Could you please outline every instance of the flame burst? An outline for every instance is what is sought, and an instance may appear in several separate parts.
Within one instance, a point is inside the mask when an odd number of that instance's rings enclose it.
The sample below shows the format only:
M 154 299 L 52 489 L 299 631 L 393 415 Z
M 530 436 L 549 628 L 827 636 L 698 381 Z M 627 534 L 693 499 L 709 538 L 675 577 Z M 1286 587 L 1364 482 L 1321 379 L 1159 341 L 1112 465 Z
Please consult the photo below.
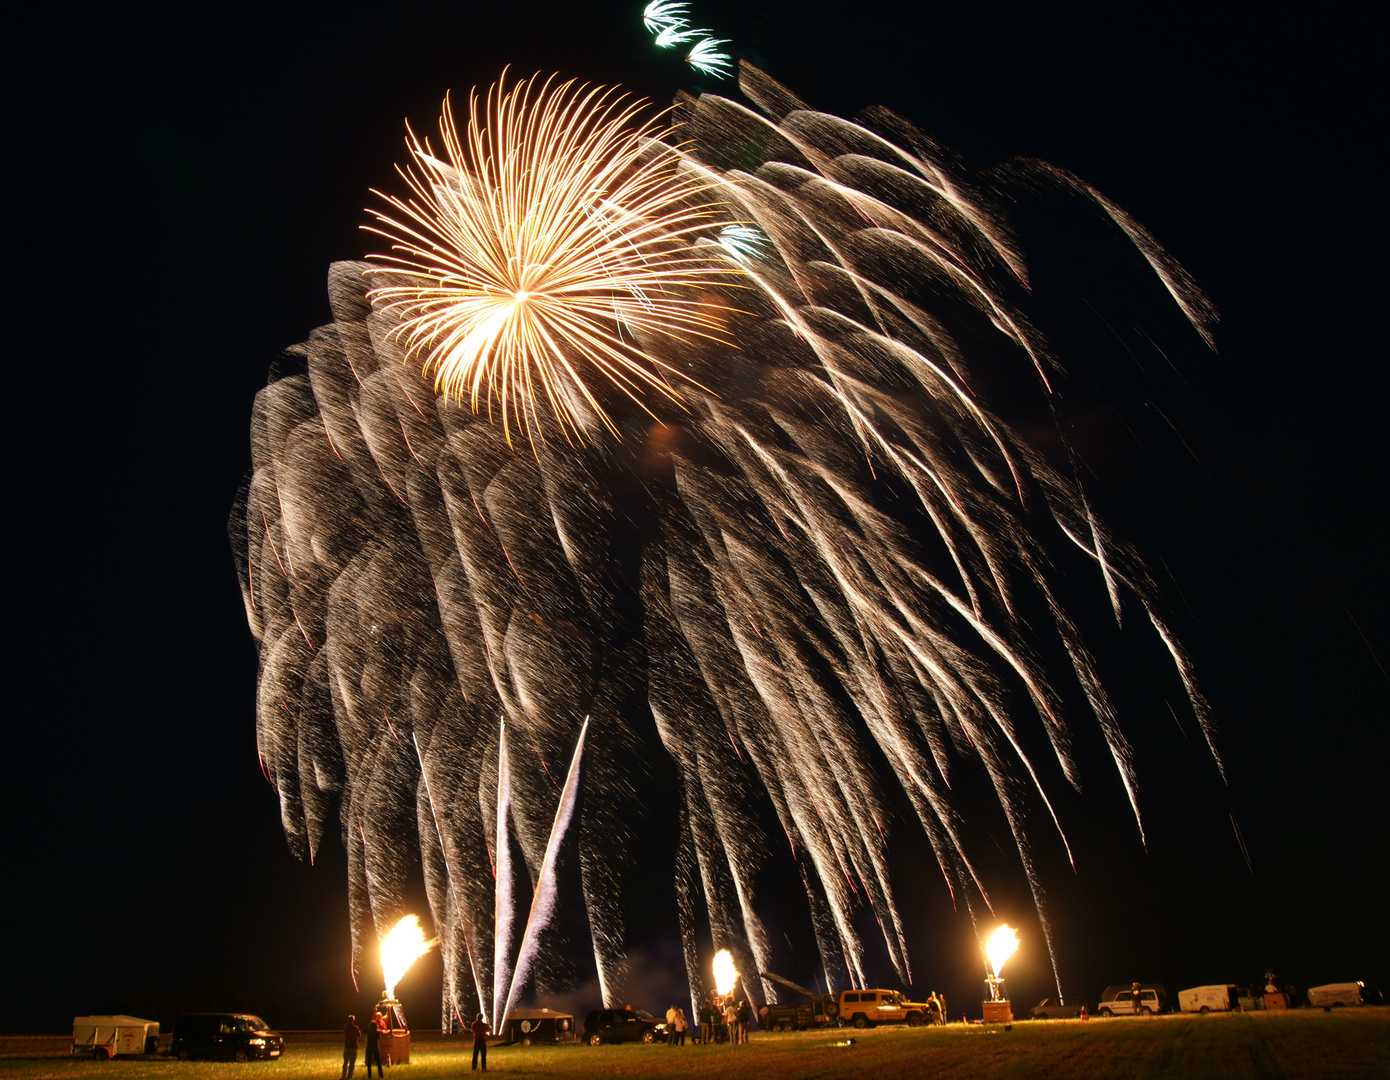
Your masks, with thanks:
M 513 426 L 535 439 L 539 396 L 543 394 L 568 437 L 599 424 L 617 430 L 588 384 L 596 372 L 640 405 L 646 390 L 680 401 L 668 378 L 675 370 L 641 345 L 644 338 L 725 340 L 718 308 L 698 291 L 741 274 L 714 244 L 693 244 L 723 213 L 704 197 L 710 183 L 698 171 L 682 167 L 683 153 L 662 141 L 673 131 L 635 120 L 647 103 L 609 89 L 570 82 L 555 86 L 553 78 L 494 85 L 484 98 L 471 94 L 467 129 L 460 135 L 447 98 L 440 119 L 443 159 L 410 131 L 407 143 L 412 162 L 397 169 L 414 194 L 405 200 L 375 192 L 394 212 L 374 211 L 381 227 L 369 229 L 394 242 L 381 273 L 409 281 L 374 289 L 372 297 L 401 316 L 397 334 L 444 394 L 477 410 L 486 396 L 489 418 L 495 402 L 509 443 Z
M 719 995 L 729 995 L 733 990 L 739 977 L 731 952 L 727 949 L 721 949 L 716 954 L 713 961 L 713 971 L 716 990 Z
M 395 998 L 397 984 L 417 959 L 426 953 L 437 944 L 437 939 L 427 939 L 418 917 L 414 915 L 406 915 L 396 925 L 380 942 L 380 951 L 385 987 L 389 997 Z
M 996 977 L 1000 977 L 1005 963 L 1017 950 L 1019 946 L 1016 930 L 1006 925 L 1001 925 L 990 937 L 986 946 L 985 952 Z

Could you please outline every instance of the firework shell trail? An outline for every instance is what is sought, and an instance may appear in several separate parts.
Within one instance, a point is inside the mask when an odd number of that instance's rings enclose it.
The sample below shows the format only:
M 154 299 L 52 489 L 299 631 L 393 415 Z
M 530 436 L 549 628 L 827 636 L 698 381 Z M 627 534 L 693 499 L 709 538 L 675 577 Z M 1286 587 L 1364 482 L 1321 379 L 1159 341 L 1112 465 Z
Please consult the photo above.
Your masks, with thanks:
M 814 111 L 759 71 L 743 66 L 745 106 L 714 95 L 681 99 L 678 174 L 698 212 L 655 246 L 691 277 L 662 286 L 675 307 L 697 301 L 709 333 L 670 333 L 634 315 L 622 348 L 672 387 L 640 402 L 600 372 L 568 413 L 509 400 L 535 437 L 513 445 L 508 428 L 431 387 L 400 291 L 420 283 L 368 263 L 336 263 L 328 277 L 333 320 L 279 360 L 252 413 L 253 470 L 231 516 L 247 616 L 260 649 L 258 743 L 292 849 L 309 858 L 336 832 L 347 846 L 354 955 L 402 914 L 408 880 L 422 873 L 444 961 L 446 1016 L 525 998 L 494 965 L 514 947 L 494 939 L 547 867 L 543 908 L 561 913 L 526 939 L 536 987 L 565 980 L 549 958 L 577 950 L 592 957 L 608 1005 L 622 1003 L 624 960 L 650 886 L 653 845 L 675 857 L 670 919 L 681 927 L 693 998 L 706 986 L 698 940 L 729 950 L 739 971 L 768 971 L 776 957 L 760 873 L 795 866 L 804 899 L 775 911 L 778 929 L 800 919 L 816 943 L 829 986 L 862 981 L 871 943 L 908 979 L 912 966 L 887 851 L 890 839 L 922 838 L 956 900 L 974 913 L 989 901 L 954 780 L 969 769 L 990 788 L 1047 923 L 1033 845 L 1062 831 L 1055 797 L 1081 780 L 1073 741 L 1091 739 L 1108 754 L 1138 817 L 1140 768 L 1087 637 L 1090 617 L 1067 609 L 1053 575 L 1078 566 L 1149 634 L 1147 648 L 1188 690 L 1190 723 L 1215 746 L 1211 720 L 1144 562 L 1100 520 L 1066 454 L 1045 456 L 999 415 L 976 385 L 1009 385 L 1045 402 L 1064 369 L 1030 316 L 1025 261 L 1009 218 L 1009 191 L 1044 189 L 1087 209 L 1145 262 L 1147 278 L 1208 338 L 1215 316 L 1206 300 L 1146 232 L 1075 177 L 1033 161 L 978 175 L 895 114 L 872 109 L 853 122 Z M 427 167 L 415 142 L 417 210 L 439 193 L 469 190 L 467 155 Z M 588 377 L 583 336 L 552 348 L 552 363 Z M 572 847 L 551 843 L 566 783 L 578 785 L 563 808 Z M 516 894 L 495 884 L 515 845 Z M 583 923 L 565 922 L 566 896 L 582 898 Z M 565 778 L 587 715 L 584 762 Z M 865 940 L 864 908 L 874 913 L 882 943 Z M 605 230 L 585 228 L 590 243 L 621 248 Z

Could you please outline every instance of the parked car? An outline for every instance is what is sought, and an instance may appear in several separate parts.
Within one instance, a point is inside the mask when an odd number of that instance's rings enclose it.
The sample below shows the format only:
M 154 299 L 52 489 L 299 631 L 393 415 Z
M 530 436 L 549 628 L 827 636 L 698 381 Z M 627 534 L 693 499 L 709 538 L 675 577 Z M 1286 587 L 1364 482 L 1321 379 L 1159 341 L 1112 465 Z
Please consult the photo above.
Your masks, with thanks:
M 911 1026 L 921 1026 L 931 1015 L 929 1004 L 909 1001 L 898 991 L 880 989 L 844 991 L 839 995 L 838 1010 L 842 1021 L 858 1028 L 873 1027 L 881 1023 L 905 1023 Z
M 1051 998 L 1045 998 L 1031 1010 L 1032 1018 L 1061 1019 L 1078 1019 L 1085 1004 L 1064 1005 L 1053 1002 Z
M 185 1060 L 195 1057 L 218 1058 L 242 1062 L 258 1059 L 277 1059 L 283 1054 L 283 1036 L 272 1030 L 261 1018 L 247 1014 L 213 1013 L 181 1015 L 176 1021 L 171 1049 L 176 1056 Z
M 582 1035 L 583 1041 L 594 1046 L 607 1043 L 630 1042 L 654 1043 L 666 1041 L 667 1023 L 644 1010 L 629 1008 L 622 1009 L 606 1009 L 592 1011 L 585 1020 Z
M 1137 1002 L 1132 991 L 1123 991 L 1111 1000 L 1103 1001 L 1098 1010 L 1099 1016 L 1106 1017 L 1128 1015 L 1152 1015 L 1163 1011 L 1163 1000 L 1157 990 L 1145 987 L 1140 989 Z

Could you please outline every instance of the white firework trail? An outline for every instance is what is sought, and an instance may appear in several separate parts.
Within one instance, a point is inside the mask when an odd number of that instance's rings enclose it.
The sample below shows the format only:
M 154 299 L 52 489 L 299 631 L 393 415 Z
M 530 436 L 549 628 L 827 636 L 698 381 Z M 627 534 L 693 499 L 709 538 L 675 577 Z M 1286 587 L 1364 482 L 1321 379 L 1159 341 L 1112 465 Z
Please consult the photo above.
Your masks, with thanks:
M 818 112 L 747 64 L 739 82 L 751 108 L 711 94 L 682 101 L 675 165 L 702 217 L 694 221 L 674 198 L 676 233 L 642 236 L 642 258 L 699 272 L 654 282 L 640 258 L 613 284 L 635 217 L 608 204 L 620 174 L 574 189 L 570 205 L 602 257 L 584 259 L 592 333 L 670 380 L 673 396 L 658 421 L 597 376 L 561 420 L 518 404 L 550 436 L 513 448 L 501 427 L 435 392 L 406 359 L 399 312 L 368 284 L 369 263 L 335 264 L 328 282 L 334 322 L 288 353 L 257 400 L 252 422 L 253 470 L 231 522 L 249 623 L 259 645 L 258 741 L 292 848 L 307 856 L 341 831 L 347 844 L 354 958 L 400 910 L 413 865 L 423 872 L 446 971 L 446 1014 L 505 1013 L 523 984 L 549 985 L 563 897 L 579 897 L 605 1004 L 618 1004 L 653 847 L 671 852 L 678 873 L 669 904 L 680 923 L 693 998 L 708 978 L 696 942 L 710 940 L 750 976 L 776 960 L 757 884 L 772 869 L 804 884 L 804 904 L 775 913 L 815 937 L 827 988 L 864 981 L 868 946 L 854 920 L 869 907 L 900 979 L 913 974 L 888 853 L 890 843 L 928 844 L 954 898 L 974 916 L 989 906 L 987 871 L 972 851 L 956 778 L 967 769 L 988 787 L 1049 929 L 1035 841 L 1052 833 L 1066 862 L 1062 791 L 1081 782 L 1078 741 L 1107 752 L 1139 820 L 1141 767 L 1088 636 L 1116 630 L 1072 609 L 1075 581 L 1087 576 L 1106 608 L 1120 599 L 1144 617 L 1127 619 L 1124 647 L 1148 652 L 1185 692 L 1219 778 L 1214 727 L 1185 652 L 1144 561 L 1095 513 L 1069 451 L 1050 460 L 1004 418 L 983 385 L 1048 402 L 1066 352 L 1041 329 L 1011 220 L 1033 192 L 1104 222 L 1137 252 L 1139 271 L 1209 341 L 1216 316 L 1209 302 L 1144 230 L 1082 181 L 1034 161 L 976 174 L 897 115 L 869 109 L 857 124 Z M 506 249 L 512 202 L 471 194 L 465 233 L 480 253 Z M 708 334 L 662 334 L 652 321 L 663 310 L 686 311 Z M 520 951 L 513 881 L 538 882 Z M 578 867 L 556 859 L 565 834 L 576 836 Z M 567 442 L 562 422 L 593 436 Z

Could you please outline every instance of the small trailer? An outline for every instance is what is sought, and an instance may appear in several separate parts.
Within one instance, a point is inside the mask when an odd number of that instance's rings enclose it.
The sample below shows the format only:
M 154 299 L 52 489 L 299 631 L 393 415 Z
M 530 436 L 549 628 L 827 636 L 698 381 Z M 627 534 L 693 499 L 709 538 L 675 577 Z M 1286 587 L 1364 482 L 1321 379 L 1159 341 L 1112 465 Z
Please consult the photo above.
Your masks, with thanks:
M 765 981 L 802 997 L 804 1001 L 762 1005 L 759 1011 L 759 1026 L 766 1030 L 800 1030 L 837 1025 L 839 1008 L 837 995 L 821 994 L 776 974 L 765 972 L 760 976 Z
M 514 1009 L 507 1016 L 505 1029 L 502 1033 L 506 1042 L 523 1046 L 572 1042 L 576 1039 L 574 1017 L 570 1014 L 544 1008 L 530 1009 Z
M 1232 1011 L 1239 997 L 1239 988 L 1233 985 L 1208 985 L 1179 991 L 1179 1005 L 1182 1012 L 1195 1012 L 1204 1014 L 1216 1011 Z
M 107 1060 L 119 1055 L 153 1054 L 158 1050 L 159 1023 L 125 1015 L 74 1017 L 71 1054 L 87 1053 L 97 1060 Z
M 1307 1001 L 1310 1007 L 1319 1007 L 1328 1008 L 1360 1005 L 1364 1003 L 1363 986 L 1362 982 L 1331 983 L 1307 989 Z

